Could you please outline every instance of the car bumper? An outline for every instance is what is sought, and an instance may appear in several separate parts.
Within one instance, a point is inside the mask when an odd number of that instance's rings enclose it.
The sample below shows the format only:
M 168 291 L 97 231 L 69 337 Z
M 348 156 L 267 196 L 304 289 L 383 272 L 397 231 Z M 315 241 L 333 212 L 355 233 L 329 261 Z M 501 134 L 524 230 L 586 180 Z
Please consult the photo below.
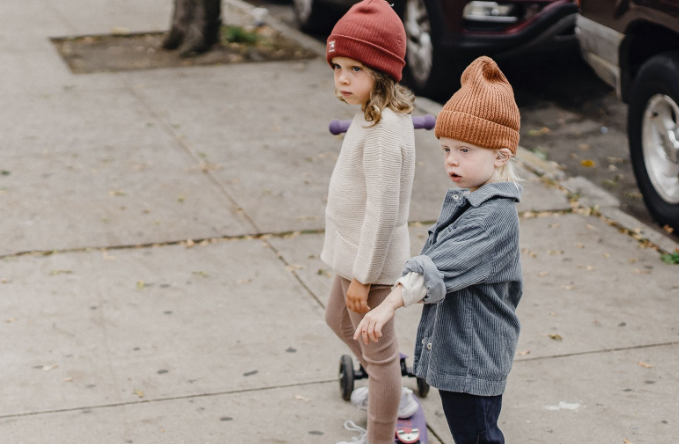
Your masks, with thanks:
M 512 57 L 527 53 L 539 52 L 547 49 L 554 50 L 554 44 L 568 46 L 577 44 L 573 31 L 577 12 L 577 7 L 572 3 L 561 3 L 548 7 L 529 22 L 515 30 L 502 33 L 468 33 L 444 35 L 439 43 L 441 48 L 458 56 L 468 55 L 472 57 L 483 54 L 499 58 Z

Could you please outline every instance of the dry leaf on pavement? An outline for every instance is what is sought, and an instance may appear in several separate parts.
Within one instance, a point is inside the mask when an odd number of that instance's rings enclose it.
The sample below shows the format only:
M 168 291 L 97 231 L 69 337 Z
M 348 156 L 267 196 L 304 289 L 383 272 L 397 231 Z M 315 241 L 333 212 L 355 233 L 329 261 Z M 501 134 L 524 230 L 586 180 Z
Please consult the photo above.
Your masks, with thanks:
M 585 159 L 580 162 L 581 166 L 589 168 L 592 167 L 594 167 L 596 164 L 593 160 L 589 159 Z
M 642 362 L 644 361 L 639 361 L 638 364 L 639 365 L 645 368 L 654 368 L 655 366 L 655 364 L 650 364 Z
M 143 398 L 144 396 L 144 392 L 140 390 L 133 390 L 133 394 L 137 395 L 139 398 Z
M 558 334 L 549 334 L 548 336 L 552 339 L 557 341 L 561 341 L 564 339 Z

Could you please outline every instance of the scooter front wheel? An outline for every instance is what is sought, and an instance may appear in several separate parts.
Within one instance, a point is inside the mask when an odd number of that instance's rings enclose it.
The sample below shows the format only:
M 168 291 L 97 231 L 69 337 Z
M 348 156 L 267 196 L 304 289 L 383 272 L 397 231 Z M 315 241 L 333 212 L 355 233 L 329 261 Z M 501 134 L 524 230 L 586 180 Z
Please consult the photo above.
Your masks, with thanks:
M 343 399 L 349 401 L 354 388 L 354 372 L 353 361 L 350 355 L 342 355 L 340 360 L 339 371 L 339 380 L 340 392 Z
M 418 393 L 421 398 L 423 398 L 427 396 L 429 392 L 430 388 L 429 384 L 427 383 L 425 379 L 417 377 L 417 381 Z

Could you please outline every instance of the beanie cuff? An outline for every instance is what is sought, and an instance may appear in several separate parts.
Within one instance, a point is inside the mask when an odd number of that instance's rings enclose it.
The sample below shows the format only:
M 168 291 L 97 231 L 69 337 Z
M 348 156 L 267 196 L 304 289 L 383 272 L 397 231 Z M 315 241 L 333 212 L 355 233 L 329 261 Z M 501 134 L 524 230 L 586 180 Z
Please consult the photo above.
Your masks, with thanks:
M 518 145 L 519 139 L 519 135 L 518 131 L 503 125 L 462 112 L 454 111 L 449 111 L 444 109 L 438 114 L 435 130 L 435 136 L 438 138 L 444 137 L 469 143 L 487 149 L 496 149 L 507 148 L 515 155 Z
M 397 83 L 401 81 L 403 68 L 405 65 L 405 60 L 397 55 L 392 53 L 385 49 L 366 41 L 357 39 L 349 36 L 333 34 L 328 37 L 328 43 L 326 51 L 326 58 L 331 67 L 333 66 L 332 62 L 332 58 L 337 57 L 345 57 L 353 59 L 388 75 Z

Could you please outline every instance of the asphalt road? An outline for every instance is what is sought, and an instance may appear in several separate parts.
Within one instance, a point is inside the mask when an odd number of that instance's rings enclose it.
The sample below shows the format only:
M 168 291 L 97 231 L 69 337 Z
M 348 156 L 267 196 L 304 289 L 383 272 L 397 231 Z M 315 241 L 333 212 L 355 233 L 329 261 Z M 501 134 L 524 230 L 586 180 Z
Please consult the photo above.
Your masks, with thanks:
M 569 176 L 582 176 L 619 198 L 621 202 L 621 209 L 664 234 L 679 241 L 677 234 L 670 235 L 655 222 L 647 210 L 636 184 L 629 158 L 626 130 L 627 106 L 616 98 L 615 91 L 598 78 L 581 58 L 575 45 L 572 49 L 558 53 L 500 63 L 501 67 L 514 87 L 516 99 L 522 115 L 521 145 L 547 159 L 557 162 Z M 252 4 L 268 8 L 270 14 L 292 27 L 297 27 L 290 0 L 247 0 Z M 314 35 L 318 40 L 325 41 L 328 35 Z

